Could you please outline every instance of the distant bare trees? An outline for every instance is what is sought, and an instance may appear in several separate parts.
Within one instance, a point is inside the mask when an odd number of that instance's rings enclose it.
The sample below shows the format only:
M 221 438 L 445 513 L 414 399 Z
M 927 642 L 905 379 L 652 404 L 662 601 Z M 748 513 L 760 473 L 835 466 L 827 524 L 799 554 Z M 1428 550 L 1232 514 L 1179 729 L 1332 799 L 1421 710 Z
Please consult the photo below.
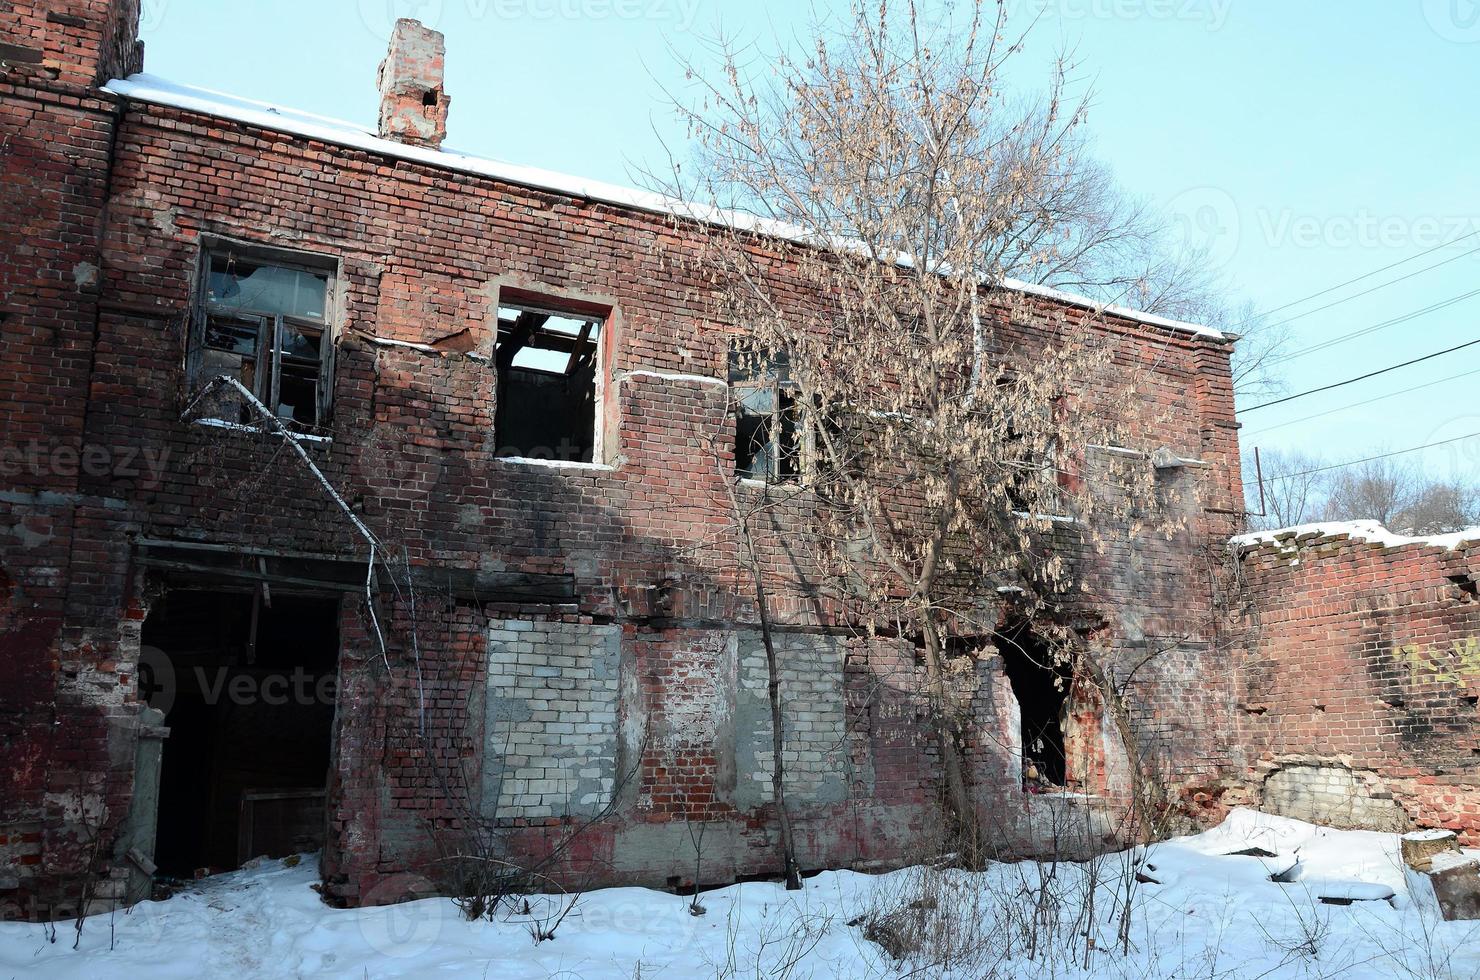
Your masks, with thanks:
M 1316 472 L 1323 464 L 1316 458 L 1300 451 L 1263 453 L 1257 468 L 1251 457 L 1244 466 L 1245 477 L 1256 478 L 1262 472 L 1264 516 L 1252 519 L 1258 528 L 1287 527 L 1316 521 L 1323 517 L 1325 504 L 1325 474 Z M 1251 509 L 1258 508 L 1259 487 L 1249 487 L 1247 492 Z
M 1430 478 L 1414 465 L 1390 459 L 1374 460 L 1349 468 L 1327 469 L 1319 457 L 1300 452 L 1273 452 L 1261 455 L 1266 515 L 1251 522 L 1257 528 L 1277 528 L 1318 521 L 1373 520 L 1396 532 L 1417 535 L 1451 532 L 1480 524 L 1480 486 L 1470 482 Z M 1258 487 L 1250 487 L 1250 505 L 1257 506 Z M 1246 478 L 1256 476 L 1252 460 L 1245 465 Z
M 1405 516 L 1410 532 L 1418 534 L 1440 533 L 1480 524 L 1480 491 L 1475 486 L 1452 483 L 1434 483 L 1428 485 L 1407 510 Z

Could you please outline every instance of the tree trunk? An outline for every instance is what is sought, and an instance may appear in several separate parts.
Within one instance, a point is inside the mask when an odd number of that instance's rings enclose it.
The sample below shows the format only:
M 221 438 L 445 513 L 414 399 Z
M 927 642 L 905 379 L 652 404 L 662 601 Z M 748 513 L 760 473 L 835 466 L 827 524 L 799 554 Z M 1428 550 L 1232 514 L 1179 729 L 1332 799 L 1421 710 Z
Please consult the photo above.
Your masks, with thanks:
M 763 642 L 767 658 L 768 680 L 767 686 L 772 728 L 773 775 L 772 780 L 773 796 L 777 810 L 783 860 L 783 870 L 787 890 L 799 890 L 802 886 L 785 794 L 783 752 L 784 740 L 780 682 L 780 670 L 773 639 L 764 580 L 758 561 L 752 556 L 751 567 Z
M 980 864 L 981 846 L 975 811 L 970 798 L 964 774 L 965 767 L 960 742 L 961 727 L 958 715 L 945 678 L 943 649 L 935 625 L 928 612 L 921 615 L 926 656 L 927 680 L 934 705 L 933 720 L 945 783 L 945 798 L 948 822 L 953 844 L 959 849 L 964 863 L 969 867 L 976 867 Z

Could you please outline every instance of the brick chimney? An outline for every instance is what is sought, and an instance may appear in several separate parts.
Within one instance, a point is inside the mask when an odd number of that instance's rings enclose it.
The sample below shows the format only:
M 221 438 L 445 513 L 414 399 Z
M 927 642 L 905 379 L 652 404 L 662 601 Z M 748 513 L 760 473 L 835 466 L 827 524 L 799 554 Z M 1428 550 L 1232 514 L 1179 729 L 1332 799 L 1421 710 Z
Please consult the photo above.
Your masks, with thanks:
M 142 70 L 143 44 L 137 40 L 140 15 L 140 0 L 0 0 L 0 74 L 13 82 L 17 76 L 65 87 L 85 89 Z
M 413 19 L 401 18 L 395 24 L 388 51 L 378 70 L 378 84 L 380 96 L 379 132 L 381 137 L 412 145 L 439 148 L 445 136 L 447 114 L 450 100 L 443 90 L 445 47 L 443 35 Z

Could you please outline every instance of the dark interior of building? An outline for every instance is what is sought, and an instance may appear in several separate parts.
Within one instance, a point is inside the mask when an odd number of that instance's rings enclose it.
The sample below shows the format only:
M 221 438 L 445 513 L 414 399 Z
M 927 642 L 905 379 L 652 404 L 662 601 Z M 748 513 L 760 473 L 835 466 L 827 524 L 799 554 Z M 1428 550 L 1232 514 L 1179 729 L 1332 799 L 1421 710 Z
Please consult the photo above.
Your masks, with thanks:
M 593 462 L 595 444 L 598 346 L 602 323 L 590 317 L 504 307 L 500 309 L 499 336 L 495 357 L 497 376 L 495 425 L 498 454 L 578 462 Z
M 1067 765 L 1065 738 L 1066 711 L 1073 676 L 1069 664 L 1056 662 L 1052 648 L 1044 639 L 1026 627 L 1018 627 L 998 635 L 996 645 L 1002 657 L 1005 672 L 1020 708 L 1025 785 L 1061 787 L 1067 783 Z
M 174 589 L 154 604 L 143 626 L 142 642 L 155 665 L 150 702 L 165 709 L 169 736 L 164 745 L 158 814 L 155 860 L 163 874 L 186 878 L 200 869 L 227 870 L 256 855 L 280 856 L 321 847 L 324 833 L 324 792 L 329 765 L 335 705 L 339 600 L 334 597 L 296 596 L 258 590 L 235 592 Z

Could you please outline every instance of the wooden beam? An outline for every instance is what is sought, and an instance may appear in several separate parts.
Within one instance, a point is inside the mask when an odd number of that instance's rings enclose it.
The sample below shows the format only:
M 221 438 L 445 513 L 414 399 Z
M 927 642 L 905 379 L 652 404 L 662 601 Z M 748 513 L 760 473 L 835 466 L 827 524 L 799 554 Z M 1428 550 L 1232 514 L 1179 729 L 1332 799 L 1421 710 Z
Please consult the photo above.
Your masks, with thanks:
M 40 49 L 28 47 L 6 42 L 0 42 L 0 62 L 15 64 L 39 64 L 43 59 L 43 51 Z
M 568 378 L 574 375 L 579 364 L 588 357 L 588 340 L 593 325 L 593 321 L 587 321 L 583 325 L 576 342 L 575 351 L 570 358 L 565 372 Z
M 550 315 L 525 311 L 520 314 L 513 327 L 498 345 L 495 363 L 499 371 L 507 370 L 518 353 L 529 341 L 536 331 L 548 321 Z
M 263 549 L 238 550 L 222 545 L 141 538 L 137 543 L 139 562 L 146 567 L 200 580 L 244 587 L 265 583 L 295 589 L 337 592 L 362 592 L 366 582 L 365 558 L 295 553 L 273 554 Z M 380 569 L 373 584 L 381 592 L 410 586 L 429 595 L 473 602 L 517 601 L 567 603 L 576 599 L 573 575 L 509 571 L 491 572 L 447 565 L 412 565 L 408 579 L 399 568 L 393 578 Z

